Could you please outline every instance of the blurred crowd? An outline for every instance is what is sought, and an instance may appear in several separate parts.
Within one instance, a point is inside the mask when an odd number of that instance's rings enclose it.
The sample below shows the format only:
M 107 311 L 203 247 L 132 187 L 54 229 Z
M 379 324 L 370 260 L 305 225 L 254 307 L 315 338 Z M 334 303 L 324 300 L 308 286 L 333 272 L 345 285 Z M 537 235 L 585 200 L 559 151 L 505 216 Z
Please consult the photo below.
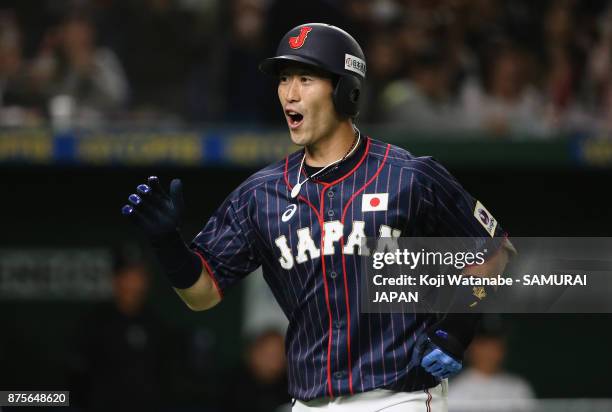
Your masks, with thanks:
M 267 79 L 257 71 L 258 61 L 273 54 L 280 38 L 291 27 L 311 20 L 336 24 L 354 35 L 364 49 L 369 69 L 360 122 L 442 134 L 484 133 L 494 136 L 521 136 L 546 137 L 576 131 L 612 131 L 612 1 L 542 0 L 314 0 L 306 2 L 283 2 L 279 0 L 3 0 L 0 10 L 0 126 L 33 126 L 50 123 L 56 127 L 86 126 L 95 127 L 118 123 L 179 125 L 203 123 L 282 126 L 282 114 L 277 101 L 274 79 Z
M 219 365 L 216 359 L 219 351 L 213 331 L 198 328 L 179 328 L 162 320 L 151 297 L 152 267 L 144 258 L 140 249 L 134 245 L 125 244 L 115 250 L 112 277 L 112 299 L 91 304 L 77 322 L 69 340 L 70 354 L 65 366 L 66 385 L 71 392 L 70 398 L 71 410 L 77 412 L 189 411 L 208 412 L 244 411 L 257 412 L 287 412 L 291 410 L 286 373 L 283 329 L 259 326 L 243 337 L 241 346 L 244 354 L 237 363 L 230 366 Z

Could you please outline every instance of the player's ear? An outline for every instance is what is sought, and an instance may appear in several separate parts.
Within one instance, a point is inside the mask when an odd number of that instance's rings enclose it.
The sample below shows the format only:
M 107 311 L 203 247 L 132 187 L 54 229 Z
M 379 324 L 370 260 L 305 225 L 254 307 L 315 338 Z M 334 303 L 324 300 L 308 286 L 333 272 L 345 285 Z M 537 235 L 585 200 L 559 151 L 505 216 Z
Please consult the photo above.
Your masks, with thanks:
M 336 110 L 346 118 L 357 116 L 361 92 L 360 83 L 356 77 L 352 76 L 346 76 L 342 77 L 336 76 L 337 80 L 334 88 L 333 99 Z

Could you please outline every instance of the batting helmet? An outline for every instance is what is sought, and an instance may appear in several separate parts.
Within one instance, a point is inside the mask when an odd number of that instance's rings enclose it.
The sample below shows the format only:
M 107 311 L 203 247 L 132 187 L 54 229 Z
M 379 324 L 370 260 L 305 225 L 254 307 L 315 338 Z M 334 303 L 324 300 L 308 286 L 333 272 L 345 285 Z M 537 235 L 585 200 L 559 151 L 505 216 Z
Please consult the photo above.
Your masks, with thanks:
M 366 66 L 365 57 L 361 48 L 355 39 L 342 29 L 328 24 L 316 23 L 299 25 L 290 30 L 282 39 L 277 49 L 276 57 L 265 59 L 260 63 L 259 68 L 262 72 L 272 75 L 279 75 L 279 63 L 290 61 L 298 62 L 317 67 L 338 76 L 332 97 L 335 108 L 340 114 L 352 117 L 358 115 L 361 91 L 366 72 Z

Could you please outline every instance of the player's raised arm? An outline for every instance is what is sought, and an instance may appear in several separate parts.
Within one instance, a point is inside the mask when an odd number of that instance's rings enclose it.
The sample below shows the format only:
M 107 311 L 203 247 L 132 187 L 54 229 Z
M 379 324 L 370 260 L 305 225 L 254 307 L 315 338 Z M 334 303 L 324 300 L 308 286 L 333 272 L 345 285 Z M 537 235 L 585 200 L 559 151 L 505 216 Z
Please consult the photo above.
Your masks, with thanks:
M 122 213 L 130 218 L 143 232 L 150 240 L 156 255 L 163 269 L 175 290 L 188 307 L 193 310 L 205 310 L 217 304 L 222 299 L 201 257 L 187 247 L 180 234 L 179 229 L 184 208 L 184 202 L 182 192 L 182 183 L 178 178 L 171 181 L 169 195 L 164 191 L 157 177 L 151 175 L 146 184 L 142 184 L 137 187 L 137 193 L 131 194 L 128 198 L 130 204 L 123 206 Z

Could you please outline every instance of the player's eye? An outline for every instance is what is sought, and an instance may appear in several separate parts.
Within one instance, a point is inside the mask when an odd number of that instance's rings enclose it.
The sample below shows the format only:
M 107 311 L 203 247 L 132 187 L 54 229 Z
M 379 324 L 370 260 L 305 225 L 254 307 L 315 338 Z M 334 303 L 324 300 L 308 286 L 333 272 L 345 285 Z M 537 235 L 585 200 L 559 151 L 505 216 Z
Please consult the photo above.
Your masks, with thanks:
M 312 77 L 308 76 L 302 76 L 301 78 L 301 82 L 303 83 L 307 83 L 312 81 Z
M 286 83 L 288 80 L 288 76 L 286 75 L 280 75 L 279 78 L 279 82 L 284 83 Z

